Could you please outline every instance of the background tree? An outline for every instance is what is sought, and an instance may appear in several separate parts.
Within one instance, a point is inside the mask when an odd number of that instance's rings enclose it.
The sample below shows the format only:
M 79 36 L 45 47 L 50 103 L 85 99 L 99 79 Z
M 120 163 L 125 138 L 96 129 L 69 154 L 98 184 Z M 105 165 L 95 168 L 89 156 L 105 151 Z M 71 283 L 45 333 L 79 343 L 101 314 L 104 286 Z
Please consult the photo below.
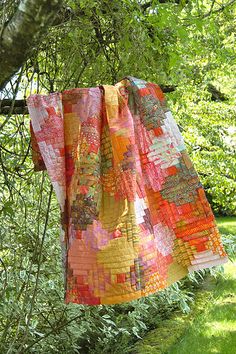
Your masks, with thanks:
M 39 42 L 43 35 L 47 30 L 48 27 L 53 21 L 57 15 L 57 13 L 63 3 L 58 0 L 46 0 L 41 1 L 37 0 L 23 0 L 21 1 L 13 1 L 5 2 L 5 5 L 11 6 L 10 9 L 15 11 L 15 13 L 5 13 L 5 18 L 2 26 L 0 40 L 0 70 L 1 74 L 0 83 L 0 89 L 2 89 L 9 80 L 21 67 L 33 51 L 35 44 Z M 3 17 L 4 15 L 4 6 L 3 8 Z

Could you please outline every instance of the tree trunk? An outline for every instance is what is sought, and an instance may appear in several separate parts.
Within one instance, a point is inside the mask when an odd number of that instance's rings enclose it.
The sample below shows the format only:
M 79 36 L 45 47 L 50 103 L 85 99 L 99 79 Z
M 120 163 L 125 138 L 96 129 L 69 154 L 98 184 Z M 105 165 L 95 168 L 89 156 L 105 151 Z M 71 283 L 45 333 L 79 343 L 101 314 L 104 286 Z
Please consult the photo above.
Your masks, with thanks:
M 38 44 L 42 38 L 43 35 L 46 31 L 57 15 L 58 11 L 62 5 L 62 0 L 22 0 L 15 14 L 5 26 L 3 29 L 0 40 L 0 90 L 2 90 L 10 79 L 21 67 L 32 52 L 34 46 Z

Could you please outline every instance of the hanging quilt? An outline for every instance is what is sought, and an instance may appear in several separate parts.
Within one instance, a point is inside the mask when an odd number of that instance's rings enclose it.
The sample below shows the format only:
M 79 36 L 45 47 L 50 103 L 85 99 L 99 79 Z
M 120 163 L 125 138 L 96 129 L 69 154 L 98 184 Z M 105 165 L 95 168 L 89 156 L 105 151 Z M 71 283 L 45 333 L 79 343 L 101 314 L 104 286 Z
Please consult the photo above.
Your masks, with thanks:
M 31 138 L 35 170 L 47 170 L 61 209 L 61 245 L 62 249 L 65 291 L 65 303 L 71 302 L 90 305 L 109 304 L 117 304 L 153 294 L 186 276 L 191 271 L 207 268 L 227 262 L 227 258 L 210 204 L 207 200 L 200 180 L 187 152 L 179 129 L 166 103 L 163 93 L 158 85 L 131 77 L 127 77 L 113 86 L 107 85 L 91 88 L 78 88 L 52 93 L 46 95 L 36 94 L 28 96 L 27 103 L 31 120 Z

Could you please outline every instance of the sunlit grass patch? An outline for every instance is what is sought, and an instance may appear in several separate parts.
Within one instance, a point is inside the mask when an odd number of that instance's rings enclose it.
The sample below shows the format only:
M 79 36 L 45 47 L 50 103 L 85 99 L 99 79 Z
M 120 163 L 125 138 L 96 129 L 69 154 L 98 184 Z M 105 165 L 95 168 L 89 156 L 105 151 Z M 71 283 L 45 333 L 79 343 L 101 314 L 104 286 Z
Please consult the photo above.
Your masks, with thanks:
M 218 227 L 221 233 L 226 234 L 232 234 L 236 235 L 236 217 L 232 217 L 228 216 L 229 217 L 217 217 L 216 219 Z

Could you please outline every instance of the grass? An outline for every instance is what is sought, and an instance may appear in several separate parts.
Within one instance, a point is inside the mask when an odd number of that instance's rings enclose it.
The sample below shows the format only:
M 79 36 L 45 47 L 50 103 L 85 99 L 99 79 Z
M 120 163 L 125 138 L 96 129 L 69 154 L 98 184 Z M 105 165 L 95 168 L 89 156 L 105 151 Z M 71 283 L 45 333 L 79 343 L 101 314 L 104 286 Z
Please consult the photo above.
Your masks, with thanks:
M 193 353 L 206 354 L 210 353 L 229 354 L 234 354 L 236 351 L 236 289 L 235 274 L 235 265 L 230 262 L 224 266 L 224 273 L 218 277 L 216 285 L 210 292 L 210 297 L 207 293 L 207 301 L 204 310 L 196 315 L 190 327 L 185 332 L 181 339 L 166 352 L 169 354 L 186 354 Z
M 226 216 L 228 217 L 216 217 L 217 224 L 220 232 L 223 234 L 232 234 L 236 235 L 236 217 L 232 217 Z
M 194 304 L 189 314 L 174 313 L 171 319 L 164 321 L 161 326 L 147 334 L 143 340 L 138 343 L 134 351 L 135 354 L 207 354 L 236 354 L 236 287 L 235 274 L 236 263 L 228 262 L 224 267 L 224 272 L 219 274 L 216 279 L 209 277 L 205 280 L 200 291 L 197 292 Z M 236 217 L 218 217 L 217 222 L 221 234 L 236 235 Z

